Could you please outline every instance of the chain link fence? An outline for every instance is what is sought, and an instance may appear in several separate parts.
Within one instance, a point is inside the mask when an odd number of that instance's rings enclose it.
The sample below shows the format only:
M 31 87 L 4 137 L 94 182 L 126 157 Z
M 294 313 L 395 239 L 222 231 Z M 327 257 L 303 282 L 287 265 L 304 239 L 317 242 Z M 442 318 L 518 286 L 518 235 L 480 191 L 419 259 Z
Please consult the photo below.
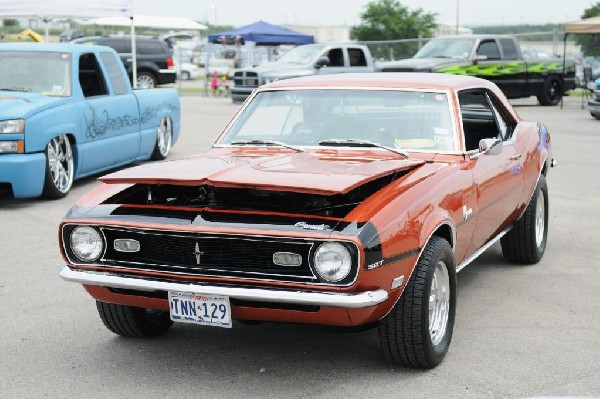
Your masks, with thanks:
M 551 59 L 555 60 L 570 59 L 575 61 L 576 67 L 577 88 L 587 88 L 589 83 L 594 81 L 600 77 L 600 34 L 568 34 L 566 37 L 564 32 L 556 30 L 555 31 L 537 32 L 513 34 L 519 39 L 524 59 Z M 399 60 L 413 57 L 431 38 L 418 37 L 420 38 L 383 41 L 364 41 L 359 43 L 367 46 L 371 52 L 376 62 Z

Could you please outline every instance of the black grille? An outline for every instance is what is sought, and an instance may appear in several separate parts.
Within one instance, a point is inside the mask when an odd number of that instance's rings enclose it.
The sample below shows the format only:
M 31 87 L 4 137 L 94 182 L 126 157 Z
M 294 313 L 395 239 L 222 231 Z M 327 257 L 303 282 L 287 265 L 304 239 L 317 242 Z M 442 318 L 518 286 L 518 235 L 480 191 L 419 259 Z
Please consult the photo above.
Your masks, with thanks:
M 108 248 L 102 259 L 105 264 L 156 271 L 171 272 L 198 275 L 232 276 L 241 277 L 258 277 L 289 281 L 317 281 L 310 267 L 311 252 L 315 242 L 302 240 L 236 236 L 228 236 L 152 231 L 138 231 L 102 228 Z M 289 252 L 301 255 L 302 262 L 301 266 L 280 266 L 273 263 L 274 252 Z M 140 242 L 140 250 L 136 252 L 119 252 L 114 249 L 114 239 L 133 239 Z
M 258 74 L 255 72 L 239 71 L 234 73 L 234 84 L 237 86 L 241 86 L 258 87 L 259 83 Z

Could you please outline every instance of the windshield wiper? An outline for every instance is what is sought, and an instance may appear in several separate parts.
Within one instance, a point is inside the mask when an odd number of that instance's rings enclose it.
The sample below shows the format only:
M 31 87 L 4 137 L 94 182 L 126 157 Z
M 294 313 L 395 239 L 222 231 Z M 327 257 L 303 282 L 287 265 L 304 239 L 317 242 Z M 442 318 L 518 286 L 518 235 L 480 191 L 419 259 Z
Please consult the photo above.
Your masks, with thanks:
M 328 140 L 320 141 L 318 145 L 327 146 L 339 146 L 362 147 L 375 147 L 384 149 L 395 153 L 401 155 L 405 158 L 409 158 L 409 155 L 406 151 L 392 148 L 378 143 L 360 139 L 330 139 Z
M 0 90 L 4 91 L 8 91 L 25 92 L 31 92 L 31 89 L 29 88 L 17 87 L 14 87 L 10 88 L 0 88 Z
M 229 144 L 234 145 L 267 145 L 278 146 L 290 149 L 296 152 L 301 152 L 305 151 L 295 146 L 291 146 L 282 142 L 274 140 L 250 139 L 252 140 L 240 140 L 234 141 Z

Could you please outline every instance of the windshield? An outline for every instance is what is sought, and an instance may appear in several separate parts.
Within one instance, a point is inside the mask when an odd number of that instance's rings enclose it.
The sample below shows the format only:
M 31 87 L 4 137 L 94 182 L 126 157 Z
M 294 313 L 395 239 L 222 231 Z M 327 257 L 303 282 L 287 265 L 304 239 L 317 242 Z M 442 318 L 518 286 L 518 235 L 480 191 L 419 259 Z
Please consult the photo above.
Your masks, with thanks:
M 277 62 L 283 62 L 295 64 L 306 64 L 312 61 L 317 57 L 324 47 L 320 45 L 305 45 L 303 46 L 299 46 L 287 52 L 277 59 Z
M 356 139 L 378 143 L 392 148 L 414 150 L 453 151 L 455 146 L 448 99 L 445 93 L 432 92 L 382 90 L 325 89 L 304 89 L 260 92 L 245 109 L 218 144 L 230 144 L 237 141 L 250 140 L 275 141 L 293 146 L 310 146 L 327 145 L 326 141 Z
M 0 52 L 0 89 L 14 91 L 39 93 L 51 96 L 71 96 L 71 57 L 69 53 L 47 52 Z
M 420 50 L 416 54 L 413 58 L 447 58 L 464 59 L 468 58 L 471 51 L 474 45 L 475 39 L 461 39 L 453 38 L 451 39 L 434 39 L 430 41 Z

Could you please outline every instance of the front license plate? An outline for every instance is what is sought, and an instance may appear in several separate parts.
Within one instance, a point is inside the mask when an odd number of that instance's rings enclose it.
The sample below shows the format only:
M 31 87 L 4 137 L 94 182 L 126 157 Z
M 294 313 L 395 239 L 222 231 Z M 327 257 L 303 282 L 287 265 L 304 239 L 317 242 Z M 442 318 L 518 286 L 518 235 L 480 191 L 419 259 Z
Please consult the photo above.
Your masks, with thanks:
M 170 307 L 170 316 L 173 321 L 228 328 L 232 328 L 231 315 L 231 309 L 228 297 L 224 296 L 205 295 L 199 294 L 170 291 L 168 296 Z

